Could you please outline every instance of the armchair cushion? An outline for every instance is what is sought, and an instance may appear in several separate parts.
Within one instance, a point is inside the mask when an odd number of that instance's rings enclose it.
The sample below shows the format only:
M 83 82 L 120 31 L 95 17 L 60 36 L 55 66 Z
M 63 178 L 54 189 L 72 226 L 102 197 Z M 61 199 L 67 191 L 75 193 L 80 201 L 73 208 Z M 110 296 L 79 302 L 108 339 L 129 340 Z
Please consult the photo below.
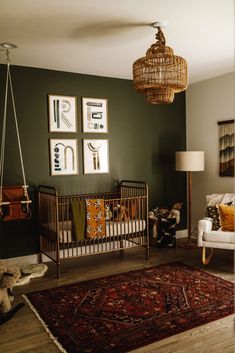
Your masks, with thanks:
M 219 231 L 210 231 L 203 234 L 202 239 L 203 241 L 210 242 L 222 243 L 222 244 L 226 243 L 230 243 L 235 244 L 235 233 L 233 232 L 225 231 L 227 232 Z

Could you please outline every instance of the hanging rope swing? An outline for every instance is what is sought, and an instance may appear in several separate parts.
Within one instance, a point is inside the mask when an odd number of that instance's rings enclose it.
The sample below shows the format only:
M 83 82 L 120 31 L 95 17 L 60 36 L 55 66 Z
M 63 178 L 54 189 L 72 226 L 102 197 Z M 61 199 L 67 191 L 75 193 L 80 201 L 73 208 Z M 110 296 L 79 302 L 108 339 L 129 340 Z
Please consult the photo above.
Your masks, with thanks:
M 29 198 L 28 191 L 28 185 L 26 184 L 26 180 L 24 168 L 22 152 L 19 133 L 16 110 L 10 69 L 9 49 L 15 48 L 17 46 L 10 46 L 10 44 L 5 44 L 4 48 L 4 43 L 0 46 L 5 49 L 6 53 L 6 63 L 7 67 L 6 80 L 5 92 L 4 107 L 3 122 L 2 131 L 1 152 L 0 159 L 0 221 L 8 221 L 28 219 L 31 217 L 31 213 L 30 204 L 32 202 Z M 23 186 L 3 186 L 4 162 L 5 153 L 6 137 L 7 108 L 8 102 L 8 92 L 10 88 L 10 90 L 15 124 L 21 165 L 23 180 Z

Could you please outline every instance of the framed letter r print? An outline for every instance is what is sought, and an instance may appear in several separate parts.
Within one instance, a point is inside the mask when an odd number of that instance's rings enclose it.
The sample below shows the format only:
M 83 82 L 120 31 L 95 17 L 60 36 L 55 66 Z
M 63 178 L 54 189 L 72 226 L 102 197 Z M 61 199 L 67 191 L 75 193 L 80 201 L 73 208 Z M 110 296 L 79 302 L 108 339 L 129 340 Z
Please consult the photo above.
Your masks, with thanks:
M 49 109 L 49 132 L 77 132 L 76 119 L 76 97 L 72 96 L 64 96 L 52 95 L 48 95 Z

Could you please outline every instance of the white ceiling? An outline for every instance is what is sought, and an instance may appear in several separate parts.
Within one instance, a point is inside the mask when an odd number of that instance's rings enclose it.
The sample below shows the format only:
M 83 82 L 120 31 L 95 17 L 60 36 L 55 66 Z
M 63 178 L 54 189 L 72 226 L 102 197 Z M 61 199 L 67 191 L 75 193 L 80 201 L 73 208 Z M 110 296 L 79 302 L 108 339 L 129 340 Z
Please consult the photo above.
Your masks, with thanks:
M 65 71 L 128 79 L 132 79 L 132 63 L 137 59 L 145 55 L 147 49 L 155 40 L 156 31 L 148 25 L 157 21 L 165 22 L 167 26 L 163 29 L 166 39 L 166 44 L 174 49 L 174 53 L 183 57 L 188 61 L 189 69 L 189 82 L 192 83 L 234 71 L 234 4 L 234 0 L 0 0 L 0 42 L 10 42 L 15 44 L 19 47 L 11 51 L 11 60 L 12 64 Z M 4 53 L 0 51 L 0 63 L 6 62 Z

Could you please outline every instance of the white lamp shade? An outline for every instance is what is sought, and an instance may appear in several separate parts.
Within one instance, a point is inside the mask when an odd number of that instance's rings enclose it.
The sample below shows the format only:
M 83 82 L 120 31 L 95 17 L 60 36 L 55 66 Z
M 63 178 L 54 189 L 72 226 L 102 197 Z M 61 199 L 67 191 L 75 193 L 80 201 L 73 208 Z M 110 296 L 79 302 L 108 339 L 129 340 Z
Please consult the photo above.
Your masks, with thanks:
M 204 151 L 178 151 L 180 152 L 176 152 L 176 170 L 179 171 L 203 171 L 204 169 Z

